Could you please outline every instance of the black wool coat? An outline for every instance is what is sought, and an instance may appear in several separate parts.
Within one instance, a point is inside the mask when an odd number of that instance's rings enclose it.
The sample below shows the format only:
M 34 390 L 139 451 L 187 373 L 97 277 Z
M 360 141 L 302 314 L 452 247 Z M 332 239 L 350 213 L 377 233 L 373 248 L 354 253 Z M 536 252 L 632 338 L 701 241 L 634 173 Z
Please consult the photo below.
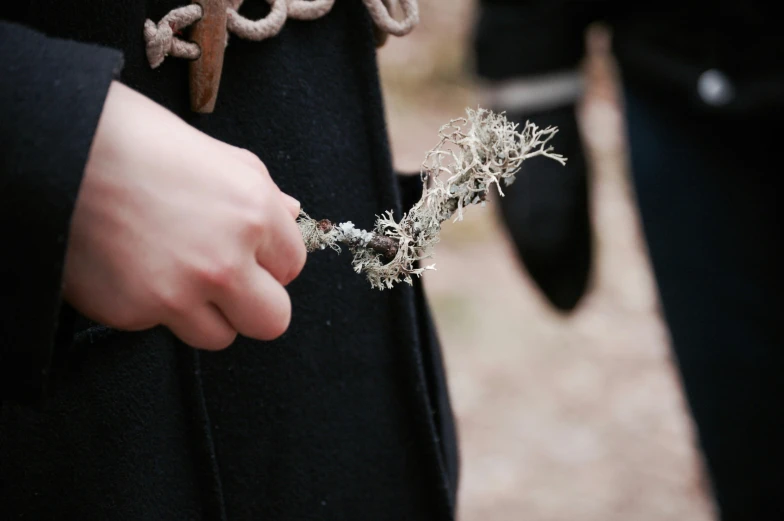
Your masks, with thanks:
M 281 189 L 297 198 L 311 215 L 372 227 L 375 215 L 389 208 L 400 214 L 405 193 L 392 171 L 376 65 L 373 29 L 367 11 L 359 0 L 339 0 L 327 17 L 307 23 L 289 20 L 278 37 L 259 43 L 233 38 L 227 48 L 219 97 L 214 114 L 198 115 L 188 109 L 188 62 L 171 58 L 155 71 L 147 64 L 141 30 L 145 19 L 157 20 L 183 2 L 176 0 L 79 1 L 31 0 L 4 9 L 0 26 L 0 320 L 0 519 L 161 520 L 452 520 L 457 482 L 456 441 L 439 348 L 419 284 L 379 292 L 351 270 L 349 258 L 328 252 L 312 253 L 302 274 L 289 288 L 294 308 L 290 330 L 277 341 L 266 343 L 240 338 L 224 352 L 202 352 L 186 346 L 164 328 L 132 333 L 113 330 L 79 316 L 60 299 L 61 273 L 71 214 L 96 124 L 111 80 L 115 78 L 164 105 L 207 134 L 258 154 Z M 251 18 L 264 15 L 266 3 L 249 0 L 242 12 Z

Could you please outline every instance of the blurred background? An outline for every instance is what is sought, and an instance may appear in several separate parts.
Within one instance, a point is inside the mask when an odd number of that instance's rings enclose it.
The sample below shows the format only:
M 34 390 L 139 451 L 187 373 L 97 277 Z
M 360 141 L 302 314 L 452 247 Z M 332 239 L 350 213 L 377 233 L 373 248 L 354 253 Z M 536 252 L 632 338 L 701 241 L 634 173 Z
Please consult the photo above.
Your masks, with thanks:
M 426 273 L 424 280 L 443 344 L 462 451 L 462 473 L 459 506 L 460 521 L 616 521 L 715 520 L 703 475 L 702 465 L 671 356 L 629 184 L 621 114 L 607 32 L 598 26 L 588 33 L 589 54 L 585 64 L 587 94 L 579 113 L 591 164 L 591 191 L 596 257 L 589 293 L 572 315 L 564 316 L 552 311 L 521 266 L 499 221 L 494 203 L 469 209 L 464 222 L 446 225 L 434 259 L 438 271 Z M 428 0 L 421 3 L 421 25 L 407 38 L 390 38 L 379 55 L 394 160 L 398 171 L 417 172 L 424 155 L 437 141 L 437 128 L 480 102 L 472 73 L 470 38 L 477 5 L 471 0 Z

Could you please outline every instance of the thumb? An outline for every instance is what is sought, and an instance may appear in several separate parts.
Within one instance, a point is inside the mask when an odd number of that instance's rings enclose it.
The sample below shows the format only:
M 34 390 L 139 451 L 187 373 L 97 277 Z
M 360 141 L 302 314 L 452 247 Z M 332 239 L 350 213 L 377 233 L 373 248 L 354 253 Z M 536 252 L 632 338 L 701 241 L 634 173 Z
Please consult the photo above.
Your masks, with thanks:
M 281 191 L 283 202 L 285 207 L 289 212 L 295 220 L 299 216 L 301 205 L 299 201 L 291 196 Z

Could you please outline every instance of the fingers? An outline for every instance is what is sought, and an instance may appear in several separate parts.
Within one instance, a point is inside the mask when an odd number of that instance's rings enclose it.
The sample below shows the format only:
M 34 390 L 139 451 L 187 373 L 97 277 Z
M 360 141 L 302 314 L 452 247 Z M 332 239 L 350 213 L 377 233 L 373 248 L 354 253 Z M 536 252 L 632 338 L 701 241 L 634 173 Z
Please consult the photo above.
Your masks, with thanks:
M 270 198 L 265 205 L 266 214 L 264 218 L 265 226 L 255 238 L 256 242 L 255 260 L 282 285 L 286 285 L 294 279 L 301 271 L 304 266 L 306 258 L 306 251 L 300 230 L 295 221 L 282 206 L 282 198 Z
M 264 225 L 253 238 L 256 242 L 256 261 L 282 285 L 289 284 L 301 271 L 306 261 L 306 252 L 300 231 L 296 223 L 300 210 L 300 203 L 294 198 L 282 192 L 270 177 L 264 165 L 258 157 L 250 151 L 229 145 L 225 145 L 232 155 L 255 172 L 260 172 L 264 178 L 262 190 L 266 193 L 258 205 L 260 214 L 264 214 Z M 272 196 L 273 192 L 277 197 Z
M 225 144 L 233 155 L 240 161 L 254 170 L 262 172 L 266 175 L 269 175 L 265 166 L 261 160 L 254 154 L 248 150 L 231 145 Z M 298 200 L 280 191 L 286 209 L 292 217 L 296 219 L 298 217 L 301 206 Z
M 213 304 L 205 304 L 200 307 L 190 310 L 185 314 L 175 316 L 169 319 L 165 325 L 179 338 L 187 344 L 193 347 L 209 350 L 219 350 L 227 347 L 236 339 L 237 332 Z
M 245 336 L 262 340 L 272 340 L 283 334 L 288 327 L 291 319 L 291 303 L 288 293 L 281 284 L 266 271 L 251 261 L 252 266 L 242 272 L 242 276 L 234 280 L 234 286 L 228 288 L 216 297 L 215 302 L 232 327 Z

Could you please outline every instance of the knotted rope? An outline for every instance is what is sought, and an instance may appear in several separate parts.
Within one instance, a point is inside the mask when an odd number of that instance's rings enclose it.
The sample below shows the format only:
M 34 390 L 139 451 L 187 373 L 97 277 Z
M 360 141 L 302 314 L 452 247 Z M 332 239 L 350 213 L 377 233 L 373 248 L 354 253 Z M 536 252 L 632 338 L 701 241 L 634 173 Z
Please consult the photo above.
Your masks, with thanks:
M 227 0 L 227 31 L 239 37 L 253 41 L 260 41 L 278 35 L 288 18 L 306 21 L 315 20 L 327 14 L 334 5 L 335 0 L 267 0 L 271 7 L 267 16 L 258 20 L 251 20 L 239 14 L 238 11 L 244 0 Z M 151 67 L 156 68 L 162 64 L 166 56 L 189 59 L 199 58 L 200 52 L 198 45 L 179 38 L 181 31 L 201 19 L 203 10 L 197 3 L 173 9 L 157 23 L 146 19 L 144 26 L 144 37 L 146 44 L 146 54 Z M 419 17 L 417 0 L 362 0 L 376 27 L 384 33 L 400 36 L 408 34 L 418 23 Z M 403 14 L 403 19 L 397 21 L 390 12 L 398 1 Z
M 144 37 L 146 44 L 146 54 L 151 67 L 156 69 L 164 60 L 167 55 L 188 59 L 197 59 L 200 53 L 200 49 L 195 43 L 189 42 L 176 37 L 175 33 L 193 24 L 202 17 L 202 8 L 197 3 L 174 9 L 164 16 L 157 25 L 151 20 L 146 20 L 144 26 Z

